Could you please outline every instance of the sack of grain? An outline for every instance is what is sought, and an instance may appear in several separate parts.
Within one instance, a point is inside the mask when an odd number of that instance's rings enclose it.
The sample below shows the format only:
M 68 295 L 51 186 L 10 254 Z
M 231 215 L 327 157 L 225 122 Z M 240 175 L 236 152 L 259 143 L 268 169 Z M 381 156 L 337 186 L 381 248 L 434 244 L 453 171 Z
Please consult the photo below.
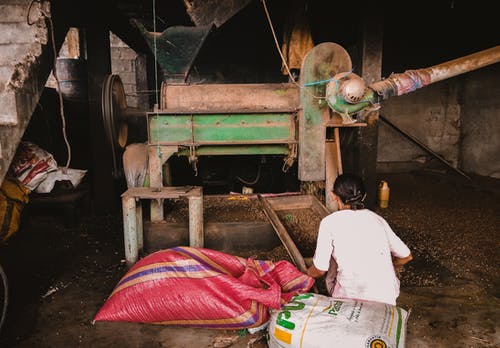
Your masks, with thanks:
M 18 231 L 21 221 L 21 214 L 25 206 L 29 200 L 29 190 L 15 178 L 11 177 L 6 177 L 0 187 L 0 242 L 4 242 Z
M 286 303 L 297 294 L 307 292 L 312 287 L 314 280 L 285 260 L 274 263 L 270 261 L 247 259 L 204 248 L 176 247 L 151 254 L 138 261 L 121 279 L 108 299 L 96 315 L 93 321 L 123 321 L 210 328 L 239 329 L 262 326 L 269 318 L 268 308 L 280 308 L 281 303 Z
M 57 163 L 52 154 L 41 148 L 37 145 L 30 142 L 22 141 L 19 145 L 10 167 L 14 176 L 27 188 L 32 192 L 47 177 L 48 173 L 57 170 Z
M 322 295 L 306 293 L 296 296 L 280 310 L 272 310 L 268 328 L 269 332 L 269 348 L 305 348 L 356 347 L 379 348 L 404 348 L 407 322 L 409 312 L 399 307 L 381 303 L 343 299 L 337 299 Z

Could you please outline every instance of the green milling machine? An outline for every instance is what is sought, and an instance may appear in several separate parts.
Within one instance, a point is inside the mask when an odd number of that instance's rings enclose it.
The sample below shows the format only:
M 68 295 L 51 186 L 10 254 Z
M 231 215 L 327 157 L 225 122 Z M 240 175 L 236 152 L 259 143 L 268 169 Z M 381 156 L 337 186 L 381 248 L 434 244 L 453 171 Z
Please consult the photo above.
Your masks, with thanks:
M 500 58 L 500 46 L 495 47 L 424 69 L 408 70 L 369 85 L 352 71 L 351 59 L 346 50 L 336 43 L 324 42 L 311 49 L 304 59 L 298 82 L 285 83 L 245 84 L 185 84 L 186 80 L 196 55 L 211 30 L 211 26 L 194 27 L 180 32 L 174 27 L 159 33 L 148 32 L 140 23 L 136 23 L 164 73 L 164 78 L 161 84 L 159 103 L 150 112 L 127 107 L 123 86 L 118 75 L 107 75 L 103 85 L 103 121 L 114 158 L 114 169 L 118 170 L 118 155 L 127 145 L 129 117 L 147 117 L 147 133 L 149 188 L 142 188 L 129 196 L 130 200 L 151 199 L 150 222 L 160 222 L 164 219 L 163 200 L 179 196 L 179 191 L 168 191 L 169 179 L 169 159 L 173 156 L 186 156 L 196 174 L 200 156 L 244 156 L 249 155 L 280 156 L 283 162 L 281 170 L 286 171 L 297 162 L 297 177 L 302 188 L 319 183 L 328 188 L 342 171 L 339 132 L 340 127 L 361 127 L 366 125 L 356 117 L 359 113 L 380 108 L 380 102 L 388 98 L 409 93 L 421 87 L 499 62 Z M 130 264 L 137 258 L 137 248 L 142 248 L 142 213 L 134 214 L 135 204 L 129 205 L 130 216 L 126 216 L 124 199 L 124 214 L 127 260 Z M 203 247 L 201 188 L 195 193 L 182 191 L 180 195 L 190 198 L 190 245 Z M 335 209 L 325 197 L 320 197 L 329 210 Z

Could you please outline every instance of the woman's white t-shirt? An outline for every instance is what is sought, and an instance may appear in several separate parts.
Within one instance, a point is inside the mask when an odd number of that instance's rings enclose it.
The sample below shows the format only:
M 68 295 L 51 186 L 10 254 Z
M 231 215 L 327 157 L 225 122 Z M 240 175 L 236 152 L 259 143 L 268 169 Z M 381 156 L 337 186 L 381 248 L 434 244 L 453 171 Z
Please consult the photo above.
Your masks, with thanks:
M 410 250 L 393 231 L 388 224 L 382 217 L 367 209 L 361 210 L 343 210 L 337 211 L 324 218 L 320 224 L 315 254 L 313 260 L 315 267 L 320 270 L 327 271 L 330 264 L 330 260 L 332 256 L 338 265 L 335 285 L 331 296 L 337 298 L 346 298 L 381 302 L 396 305 L 396 299 L 399 295 L 399 282 L 394 269 L 391 255 L 400 258 L 410 256 Z

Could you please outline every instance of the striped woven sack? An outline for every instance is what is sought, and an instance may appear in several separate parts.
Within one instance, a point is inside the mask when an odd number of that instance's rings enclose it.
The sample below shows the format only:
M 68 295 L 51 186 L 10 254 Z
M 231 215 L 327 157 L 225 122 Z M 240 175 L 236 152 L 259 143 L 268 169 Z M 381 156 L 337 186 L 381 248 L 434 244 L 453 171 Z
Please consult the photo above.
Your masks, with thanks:
M 204 248 L 176 247 L 151 254 L 137 262 L 122 278 L 96 315 L 93 321 L 119 321 L 138 322 L 195 327 L 230 329 L 240 329 L 260 326 L 269 320 L 269 308 L 278 309 L 295 295 L 306 292 L 313 286 L 314 279 L 302 273 L 293 265 L 287 261 L 275 262 L 243 258 Z

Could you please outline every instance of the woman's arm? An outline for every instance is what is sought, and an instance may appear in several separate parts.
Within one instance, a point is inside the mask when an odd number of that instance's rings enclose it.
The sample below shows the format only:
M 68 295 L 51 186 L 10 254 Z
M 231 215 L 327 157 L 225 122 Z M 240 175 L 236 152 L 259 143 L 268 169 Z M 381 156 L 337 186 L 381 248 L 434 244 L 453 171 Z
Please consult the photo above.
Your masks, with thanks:
M 307 275 L 314 278 L 318 278 L 322 276 L 326 273 L 326 271 L 322 271 L 318 269 L 313 265 L 311 265 L 307 270 Z
M 396 257 L 393 256 L 392 261 L 395 269 L 397 270 L 401 268 L 406 264 L 413 259 L 411 252 L 407 257 L 400 258 Z

